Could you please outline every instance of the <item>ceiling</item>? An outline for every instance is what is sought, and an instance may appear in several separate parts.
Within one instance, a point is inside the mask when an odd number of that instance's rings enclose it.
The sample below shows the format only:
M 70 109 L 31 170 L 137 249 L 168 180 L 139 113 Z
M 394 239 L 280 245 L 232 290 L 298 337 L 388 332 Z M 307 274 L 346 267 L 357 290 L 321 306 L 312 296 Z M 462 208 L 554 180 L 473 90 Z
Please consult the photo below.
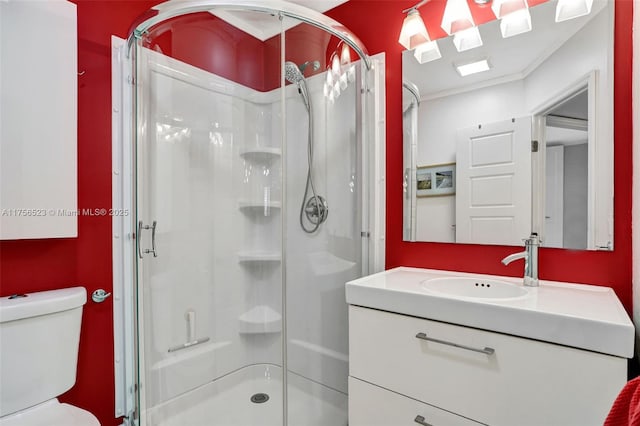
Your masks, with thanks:
M 493 81 L 522 79 L 597 15 L 606 9 L 607 2 L 603 0 L 595 0 L 590 15 L 559 23 L 555 23 L 555 10 L 557 2 L 551 1 L 530 8 L 533 31 L 508 38 L 502 38 L 499 26 L 499 21 L 495 20 L 479 26 L 484 45 L 464 52 L 457 52 L 450 37 L 437 40 L 443 58 L 420 65 L 409 50 L 403 53 L 403 79 L 413 82 L 419 89 L 422 99 L 433 98 L 488 85 Z M 460 78 L 455 69 L 455 65 L 468 63 L 487 57 L 493 69 L 489 71 Z
M 262 41 L 264 41 L 280 33 L 281 29 L 279 20 L 275 17 L 264 13 L 244 11 L 212 11 L 211 13 L 230 24 Z M 289 2 L 298 4 L 315 10 L 319 12 L 324 12 L 346 2 L 347 0 L 288 0 Z M 284 21 L 284 31 L 301 23 L 293 19 L 289 19 Z

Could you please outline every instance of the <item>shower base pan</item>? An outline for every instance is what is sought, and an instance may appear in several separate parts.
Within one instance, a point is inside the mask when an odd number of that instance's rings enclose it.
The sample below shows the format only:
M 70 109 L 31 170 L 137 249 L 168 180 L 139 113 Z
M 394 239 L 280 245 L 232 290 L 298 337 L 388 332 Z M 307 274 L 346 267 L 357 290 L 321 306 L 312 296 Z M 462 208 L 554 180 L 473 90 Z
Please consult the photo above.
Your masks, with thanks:
M 200 387 L 150 409 L 147 413 L 147 425 L 152 426 L 283 426 L 282 391 L 282 367 L 269 364 L 257 364 L 242 368 Z M 347 395 L 314 382 L 296 374 L 290 373 L 288 383 L 288 424 L 298 426 L 347 426 Z

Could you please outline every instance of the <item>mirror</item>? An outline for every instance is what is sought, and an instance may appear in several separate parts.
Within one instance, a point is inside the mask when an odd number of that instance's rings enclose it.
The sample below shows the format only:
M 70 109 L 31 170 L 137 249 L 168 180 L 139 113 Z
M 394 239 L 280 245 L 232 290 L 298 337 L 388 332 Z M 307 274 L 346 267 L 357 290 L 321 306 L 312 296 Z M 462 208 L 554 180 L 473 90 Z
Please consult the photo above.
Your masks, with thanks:
M 555 23 L 556 1 L 549 1 L 530 8 L 532 31 L 507 38 L 502 37 L 498 19 L 478 26 L 484 46 L 461 52 L 457 52 L 451 37 L 437 40 L 443 58 L 420 64 L 411 51 L 403 52 L 404 240 L 482 244 L 521 245 L 531 232 L 539 233 L 545 247 L 602 250 L 613 250 L 613 1 L 595 0 L 590 15 Z M 485 60 L 490 70 L 462 76 L 456 67 Z

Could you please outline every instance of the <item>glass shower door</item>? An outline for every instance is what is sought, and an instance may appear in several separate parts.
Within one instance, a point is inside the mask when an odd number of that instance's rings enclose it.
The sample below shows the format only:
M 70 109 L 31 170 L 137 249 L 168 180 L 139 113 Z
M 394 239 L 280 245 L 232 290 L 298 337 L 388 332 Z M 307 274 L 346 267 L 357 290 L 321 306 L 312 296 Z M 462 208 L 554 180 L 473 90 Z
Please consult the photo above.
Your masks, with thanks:
M 347 422 L 348 327 L 345 283 L 369 272 L 369 204 L 371 185 L 367 176 L 372 122 L 369 71 L 346 42 L 316 27 L 278 13 L 247 12 L 232 5 L 168 18 L 152 27 L 135 46 L 137 128 L 137 316 L 140 425 L 170 426 L 345 426 Z
M 285 244 L 287 373 L 287 413 L 289 425 L 322 426 L 347 426 L 348 318 L 345 297 L 345 283 L 360 276 L 368 270 L 366 247 L 362 233 L 366 228 L 364 181 L 363 118 L 361 95 L 363 74 L 357 56 L 340 40 L 308 24 L 300 23 L 285 32 L 285 66 L 298 70 L 287 70 L 286 75 L 298 75 L 284 90 L 286 116 L 285 129 L 286 157 L 286 240 Z
M 258 19 L 274 27 L 277 34 L 262 42 L 210 13 L 189 14 L 158 26 L 139 42 L 136 53 L 138 92 L 137 184 L 138 244 L 138 324 L 141 425 L 212 425 L 282 425 L 282 223 L 280 63 L 280 20 L 270 15 L 235 11 L 246 22 Z

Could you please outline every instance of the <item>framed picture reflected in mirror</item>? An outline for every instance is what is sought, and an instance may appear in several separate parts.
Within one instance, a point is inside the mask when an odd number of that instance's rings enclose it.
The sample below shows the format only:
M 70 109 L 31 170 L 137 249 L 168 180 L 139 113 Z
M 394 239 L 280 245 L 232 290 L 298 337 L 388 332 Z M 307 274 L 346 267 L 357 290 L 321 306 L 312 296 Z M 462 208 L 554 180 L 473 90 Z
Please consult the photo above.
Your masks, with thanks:
M 426 166 L 418 166 L 416 173 L 416 196 L 421 197 L 438 196 L 451 195 L 455 194 L 455 180 L 456 163 L 450 163 L 446 164 L 442 164 Z

